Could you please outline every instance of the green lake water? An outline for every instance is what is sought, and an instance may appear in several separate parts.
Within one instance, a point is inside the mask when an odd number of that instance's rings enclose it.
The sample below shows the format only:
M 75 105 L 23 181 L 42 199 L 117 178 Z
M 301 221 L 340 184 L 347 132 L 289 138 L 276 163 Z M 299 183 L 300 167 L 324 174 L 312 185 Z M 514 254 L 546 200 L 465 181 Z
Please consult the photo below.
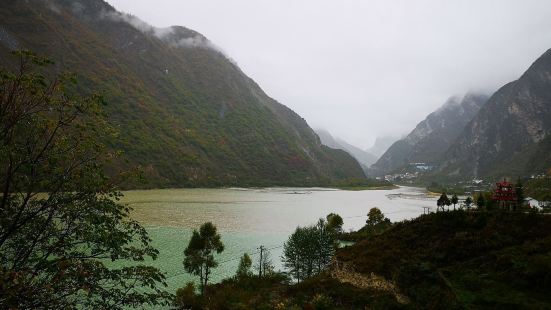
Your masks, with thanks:
M 147 263 L 157 267 L 166 273 L 169 292 L 173 292 L 195 278 L 185 273 L 183 269 L 183 251 L 189 240 L 192 230 L 197 228 L 206 221 L 211 221 L 217 226 L 225 246 L 225 251 L 218 256 L 219 266 L 213 273 L 212 280 L 215 282 L 234 274 L 240 257 L 245 252 L 250 254 L 254 260 L 258 258 L 258 247 L 262 245 L 270 249 L 270 255 L 277 270 L 281 268 L 282 245 L 297 226 L 313 224 L 320 218 L 332 212 L 337 213 L 343 217 L 345 230 L 362 228 L 370 208 L 377 207 L 392 221 L 413 218 L 423 213 L 423 207 L 435 207 L 435 199 L 428 197 L 423 189 L 404 187 L 392 190 L 349 191 L 318 188 L 219 189 L 174 189 L 126 191 L 121 203 L 127 204 L 134 209 L 132 216 L 146 227 L 153 241 L 153 245 L 160 251 L 159 259 Z

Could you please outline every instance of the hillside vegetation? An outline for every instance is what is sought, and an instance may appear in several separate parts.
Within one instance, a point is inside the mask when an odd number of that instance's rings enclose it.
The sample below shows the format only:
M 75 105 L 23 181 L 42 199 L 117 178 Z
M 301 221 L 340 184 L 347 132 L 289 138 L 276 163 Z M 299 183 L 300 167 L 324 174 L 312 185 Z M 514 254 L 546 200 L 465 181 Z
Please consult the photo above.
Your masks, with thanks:
M 435 213 L 396 224 L 384 233 L 371 236 L 351 246 L 336 252 L 339 262 L 346 264 L 361 274 L 376 274 L 394 282 L 409 299 L 412 307 L 433 308 L 548 309 L 551 305 L 551 297 L 548 293 L 551 288 L 551 217 L 539 214 L 511 213 L 481 213 L 456 211 Z
M 112 149 L 121 150 L 125 153 L 109 167 L 113 172 L 140 166 L 148 183 L 128 183 L 126 187 L 166 187 L 199 186 L 330 185 L 333 181 L 351 178 L 365 178 L 358 162 L 345 152 L 323 146 L 314 132 L 302 118 L 287 107 L 268 97 L 256 83 L 245 75 L 223 52 L 199 33 L 183 27 L 157 29 L 132 16 L 118 12 L 106 2 L 99 0 L 68 1 L 64 0 L 38 1 L 9 0 L 0 2 L 0 65 L 13 70 L 16 62 L 8 53 L 15 49 L 28 49 L 55 60 L 55 71 L 70 71 L 76 73 L 80 82 L 77 91 L 84 95 L 97 90 L 103 92 L 110 124 L 118 131 L 119 135 L 106 142 Z

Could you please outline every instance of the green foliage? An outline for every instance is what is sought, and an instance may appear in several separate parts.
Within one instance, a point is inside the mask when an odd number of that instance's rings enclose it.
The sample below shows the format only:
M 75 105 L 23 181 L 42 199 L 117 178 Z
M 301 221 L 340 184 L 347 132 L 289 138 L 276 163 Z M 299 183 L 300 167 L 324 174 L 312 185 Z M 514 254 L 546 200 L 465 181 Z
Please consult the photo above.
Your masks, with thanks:
M 252 268 L 252 261 L 250 257 L 247 253 L 244 253 L 240 260 L 236 273 L 236 277 L 240 278 L 243 277 L 247 277 L 252 275 L 251 266 Z
M 150 245 L 151 241 L 143 227 L 129 218 L 130 209 L 116 202 L 122 196 L 111 180 L 103 174 L 103 164 L 112 156 L 100 141 L 112 133 L 101 111 L 103 100 L 97 95 L 83 97 L 72 95 L 77 81 L 69 75 L 54 76 L 50 79 L 41 72 L 50 61 L 25 51 L 15 53 L 20 62 L 17 71 L 0 71 L 0 187 L 2 191 L 0 202 L 0 308 L 102 308 L 119 309 L 130 306 L 159 305 L 166 303 L 170 295 L 164 291 L 165 277 L 159 270 L 139 263 L 147 258 L 155 259 L 158 252 Z M 118 269 L 106 267 L 106 260 L 116 261 L 123 260 L 137 262 L 133 265 Z
M 327 227 L 332 230 L 336 233 L 341 233 L 342 231 L 342 227 L 344 223 L 342 217 L 339 215 L 335 213 L 331 213 L 326 217 L 327 223 Z
M 161 39 L 149 33 L 144 33 L 124 22 L 103 18 L 106 13 L 113 13 L 113 8 L 103 1 L 81 1 L 84 10 L 74 11 L 71 1 L 56 1 L 56 12 L 50 8 L 49 2 L 0 1 L 0 16 L 3 30 L 11 37 L 31 49 L 54 58 L 57 66 L 48 73 L 67 68 L 81 75 L 81 82 L 74 92 L 81 94 L 89 93 L 94 89 L 101 89 L 105 97 L 111 104 L 106 107 L 108 123 L 117 129 L 118 135 L 101 139 L 110 150 L 122 150 L 124 157 L 113 159 L 107 167 L 109 176 L 121 171 L 140 168 L 143 182 L 132 179 L 123 184 L 128 188 L 207 187 L 234 186 L 330 186 L 334 181 L 349 178 L 365 178 L 360 165 L 348 154 L 341 150 L 332 150 L 321 145 L 315 133 L 299 115 L 269 97 L 233 63 L 216 50 L 205 48 L 178 48 L 167 42 L 197 35 L 192 31 L 181 27 L 169 38 Z M 6 47 L 0 43 L 0 64 L 7 66 L 17 66 L 8 60 Z
M 291 284 L 284 274 L 275 273 L 264 277 L 253 277 L 238 278 L 234 277 L 225 280 L 218 284 L 209 285 L 209 297 L 202 300 L 201 306 L 192 309 L 208 308 L 213 309 L 343 309 L 341 310 L 370 308 L 379 309 L 398 309 L 403 307 L 398 304 L 392 294 L 376 290 L 361 289 L 346 283 L 342 283 L 324 274 L 307 279 L 297 284 Z M 181 305 L 180 309 L 186 309 Z M 201 297 L 197 295 L 193 298 Z
M 517 197 L 516 204 L 518 206 L 522 206 L 524 203 L 525 196 L 524 193 L 524 186 L 520 178 L 519 177 L 515 185 L 515 193 Z
M 470 208 L 473 203 L 473 200 L 470 196 L 466 198 L 464 202 L 466 207 L 468 208 L 466 209 L 470 209 Z
M 435 181 L 430 182 L 430 185 L 426 187 L 428 191 L 435 193 L 446 193 L 450 194 L 461 195 L 465 193 L 465 189 L 456 185 L 452 185 L 450 180 L 442 180 L 443 181 L 442 183 L 434 182 Z M 430 175 L 430 177 L 426 177 L 426 179 L 434 179 L 433 175 Z M 427 183 L 423 184 L 426 185 Z
M 549 295 L 551 271 L 549 263 L 551 252 L 551 218 L 537 214 L 490 212 L 470 212 L 456 211 L 434 213 L 422 216 L 413 220 L 396 223 L 393 228 L 381 234 L 337 251 L 337 259 L 341 262 L 353 265 L 357 272 L 368 274 L 373 273 L 395 280 L 397 284 L 412 301 L 412 308 L 482 308 L 497 304 L 499 308 L 546 308 L 551 302 Z
M 347 178 L 333 182 L 330 185 L 340 189 L 347 190 L 358 190 L 379 189 L 388 189 L 397 188 L 393 184 L 385 180 L 380 180 L 361 178 Z
M 328 309 L 400 309 L 405 307 L 399 304 L 391 293 L 375 289 L 362 289 L 347 283 L 343 283 L 327 275 L 324 274 L 311 278 L 290 287 L 287 294 L 290 300 L 287 305 L 295 305 L 300 309 L 317 309 L 319 308 Z
M 173 302 L 173 306 L 177 309 L 203 309 L 203 303 L 202 296 L 197 295 L 195 286 L 193 282 L 188 282 L 185 287 L 177 290 L 175 298 Z
M 216 268 L 218 265 L 214 257 L 214 253 L 220 253 L 224 250 L 224 246 L 221 241 L 221 237 L 217 232 L 216 228 L 212 223 L 208 222 L 201 225 L 199 231 L 194 230 L 188 245 L 184 251 L 185 258 L 183 263 L 186 271 L 196 276 L 200 276 L 200 284 L 201 294 L 204 294 L 212 268 Z
M 208 298 L 203 298 L 201 307 L 192 309 L 277 309 L 278 305 L 285 299 L 282 296 L 285 292 L 289 284 L 289 280 L 285 275 L 278 273 L 273 273 L 262 277 L 253 276 L 249 277 L 233 277 L 225 280 L 217 284 L 209 285 L 208 290 Z M 186 309 L 184 306 L 180 309 Z
M 347 241 L 356 241 L 370 238 L 376 235 L 378 235 L 391 228 L 392 224 L 389 219 L 385 217 L 383 213 L 377 208 L 371 208 L 368 214 L 368 219 L 365 226 L 360 229 L 361 230 L 346 233 L 342 233 L 338 236 L 340 240 Z
M 452 205 L 453 203 L 454 207 L 454 211 L 456 206 L 456 205 L 459 201 L 459 199 L 457 195 L 455 194 L 454 193 L 450 201 Z
M 444 206 L 450 206 L 452 203 L 448 197 L 447 197 L 446 193 L 442 193 L 438 200 L 437 201 L 437 207 L 438 209 L 442 209 L 443 212 L 444 210 Z
M 330 263 L 334 253 L 336 241 L 336 236 L 333 230 L 328 228 L 327 224 L 323 219 L 319 219 L 318 223 L 314 226 L 302 227 L 297 227 L 295 231 L 284 244 L 284 247 L 282 260 L 290 275 L 300 282 L 300 281 L 320 273 L 327 268 Z
M 537 178 L 527 181 L 524 187 L 526 196 L 531 197 L 540 201 L 551 201 L 551 176 L 547 176 L 543 177 Z
M 476 204 L 479 209 L 483 209 L 486 205 L 486 201 L 484 197 L 484 194 L 480 193 L 476 196 Z
M 381 210 L 375 207 L 373 208 L 371 208 L 367 215 L 368 219 L 366 220 L 366 224 L 369 226 L 376 226 L 376 225 L 385 221 L 385 217 Z

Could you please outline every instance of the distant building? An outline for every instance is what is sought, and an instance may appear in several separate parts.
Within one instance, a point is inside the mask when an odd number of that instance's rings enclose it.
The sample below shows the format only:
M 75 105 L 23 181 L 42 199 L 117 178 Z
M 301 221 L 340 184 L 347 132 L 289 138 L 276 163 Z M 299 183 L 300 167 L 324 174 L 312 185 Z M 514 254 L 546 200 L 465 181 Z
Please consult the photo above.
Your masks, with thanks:
M 508 209 L 515 206 L 517 199 L 517 197 L 514 186 L 515 185 L 505 180 L 500 182 L 496 183 L 496 188 L 492 196 L 493 201 L 497 201 L 501 208 Z
M 541 210 L 543 209 L 543 205 L 542 207 L 541 202 L 533 198 L 529 197 L 528 197 L 524 199 L 524 200 L 527 206 L 528 206 L 531 208 L 538 209 L 536 210 Z
M 426 163 L 420 162 L 416 162 L 418 163 L 409 163 L 410 166 L 418 170 L 423 171 L 430 171 L 435 167 L 432 165 L 430 165 Z

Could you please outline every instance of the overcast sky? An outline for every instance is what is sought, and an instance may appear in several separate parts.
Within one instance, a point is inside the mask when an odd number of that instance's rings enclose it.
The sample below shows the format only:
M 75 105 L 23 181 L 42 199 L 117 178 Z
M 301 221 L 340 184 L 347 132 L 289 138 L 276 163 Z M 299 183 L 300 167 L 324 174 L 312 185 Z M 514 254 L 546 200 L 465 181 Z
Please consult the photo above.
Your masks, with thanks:
M 377 136 L 405 134 L 452 95 L 460 95 L 471 90 L 491 93 L 508 81 L 516 79 L 540 55 L 551 47 L 551 0 L 486 1 L 482 0 L 433 1 L 299 0 L 107 0 L 118 9 L 132 14 L 157 27 L 180 25 L 196 30 L 206 36 L 230 57 L 272 97 L 291 108 L 305 118 L 312 128 L 325 128 L 335 135 L 363 148 L 369 147 Z

